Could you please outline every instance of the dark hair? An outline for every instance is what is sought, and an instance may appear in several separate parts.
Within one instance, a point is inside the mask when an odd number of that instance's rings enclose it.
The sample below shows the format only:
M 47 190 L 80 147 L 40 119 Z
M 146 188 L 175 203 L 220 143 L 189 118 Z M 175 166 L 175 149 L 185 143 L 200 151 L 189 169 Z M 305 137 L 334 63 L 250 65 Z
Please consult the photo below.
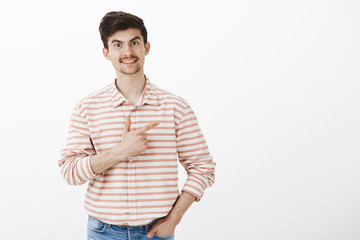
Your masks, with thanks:
M 109 37 L 117 31 L 122 30 L 126 30 L 130 28 L 132 28 L 139 29 L 143 38 L 145 45 L 147 42 L 147 31 L 145 27 L 144 23 L 142 19 L 132 14 L 120 11 L 111 11 L 113 12 L 108 12 L 102 19 L 100 23 L 99 29 L 102 41 L 105 48 L 108 49 L 108 41 Z

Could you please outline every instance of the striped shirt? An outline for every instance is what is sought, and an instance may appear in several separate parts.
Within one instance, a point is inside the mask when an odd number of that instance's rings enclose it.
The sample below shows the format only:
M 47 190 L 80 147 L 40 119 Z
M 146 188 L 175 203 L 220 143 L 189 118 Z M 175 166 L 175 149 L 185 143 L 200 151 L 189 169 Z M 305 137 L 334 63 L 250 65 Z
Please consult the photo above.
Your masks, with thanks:
M 178 160 L 187 172 L 187 178 L 182 190 L 195 196 L 197 202 L 202 197 L 205 189 L 213 185 L 215 165 L 193 111 L 185 100 L 180 97 L 159 88 L 146 79 L 144 90 L 136 105 L 132 105 L 121 93 L 117 88 L 115 80 L 100 90 L 89 95 L 76 104 L 72 113 L 66 146 L 61 152 L 61 158 L 59 162 L 61 173 L 67 183 L 71 185 L 79 185 L 88 182 L 88 187 L 85 197 L 85 207 L 87 214 L 110 224 L 138 226 L 147 224 L 153 220 L 167 215 L 180 194 L 178 186 Z M 131 131 L 138 129 L 153 121 L 160 121 L 159 125 L 147 131 L 148 148 L 138 155 L 130 157 L 118 163 L 101 174 L 96 174 L 91 170 L 90 159 L 93 155 L 109 149 L 122 141 L 122 134 L 128 114 L 131 120 Z

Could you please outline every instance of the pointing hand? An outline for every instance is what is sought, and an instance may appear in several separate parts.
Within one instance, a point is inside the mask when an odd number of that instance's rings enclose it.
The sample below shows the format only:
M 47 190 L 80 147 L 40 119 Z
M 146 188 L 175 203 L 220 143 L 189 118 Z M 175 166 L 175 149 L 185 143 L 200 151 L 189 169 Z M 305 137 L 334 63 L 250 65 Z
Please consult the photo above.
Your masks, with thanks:
M 148 148 L 147 139 L 146 140 L 147 135 L 147 131 L 155 127 L 161 123 L 158 121 L 156 121 L 149 123 L 145 126 L 139 129 L 132 131 L 130 130 L 131 124 L 130 116 L 128 116 L 125 125 L 122 135 L 122 141 L 120 145 L 122 145 L 122 148 L 125 153 L 126 156 L 128 157 L 137 155 L 142 152 Z

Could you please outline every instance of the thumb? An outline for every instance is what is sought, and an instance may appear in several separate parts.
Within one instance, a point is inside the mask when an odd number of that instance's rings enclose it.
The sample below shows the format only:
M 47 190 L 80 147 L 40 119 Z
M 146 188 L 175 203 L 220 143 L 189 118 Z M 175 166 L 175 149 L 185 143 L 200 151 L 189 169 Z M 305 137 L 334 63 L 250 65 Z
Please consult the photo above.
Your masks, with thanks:
M 127 116 L 127 118 L 125 124 L 124 131 L 126 132 L 130 132 L 130 128 L 131 124 L 130 116 Z
M 150 231 L 148 232 L 147 237 L 148 238 L 152 238 L 155 233 L 157 230 L 157 228 L 153 225 Z

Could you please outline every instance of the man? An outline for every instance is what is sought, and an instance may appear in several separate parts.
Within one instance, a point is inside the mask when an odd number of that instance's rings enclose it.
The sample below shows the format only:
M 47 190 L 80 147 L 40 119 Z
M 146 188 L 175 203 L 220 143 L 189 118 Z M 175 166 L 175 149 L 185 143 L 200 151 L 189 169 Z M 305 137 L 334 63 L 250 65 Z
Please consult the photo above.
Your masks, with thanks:
M 116 79 L 105 87 L 85 97 L 74 107 L 66 146 L 61 152 L 59 163 L 63 177 L 70 185 L 77 185 L 89 182 L 85 200 L 85 208 L 89 216 L 88 225 L 88 239 L 174 239 L 175 228 L 193 201 L 199 201 L 207 187 L 213 186 L 215 165 L 193 111 L 185 100 L 154 85 L 144 74 L 144 60 L 150 49 L 150 44 L 147 40 L 147 32 L 142 19 L 126 12 L 109 12 L 102 19 L 99 28 L 104 47 L 103 52 L 105 58 L 111 61 L 115 69 Z M 187 178 L 180 195 L 178 190 L 177 159 L 187 171 Z

